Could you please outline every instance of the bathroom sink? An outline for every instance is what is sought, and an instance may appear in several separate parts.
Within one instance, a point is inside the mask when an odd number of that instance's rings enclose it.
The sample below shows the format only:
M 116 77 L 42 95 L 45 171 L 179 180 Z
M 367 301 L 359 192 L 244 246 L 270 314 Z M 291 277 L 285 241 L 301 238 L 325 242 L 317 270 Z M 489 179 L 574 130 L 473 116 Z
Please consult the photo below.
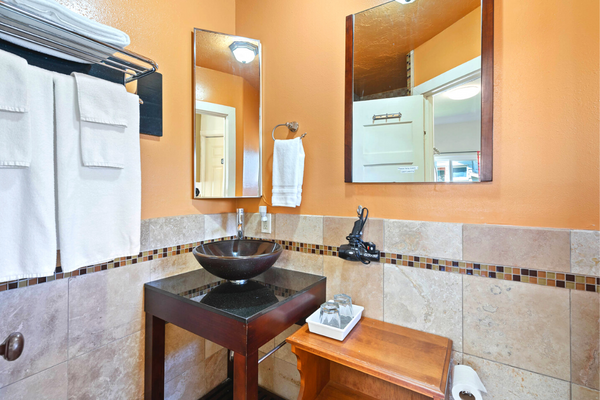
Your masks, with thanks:
M 282 249 L 281 245 L 270 241 L 258 240 L 243 240 L 228 240 L 202 244 L 193 249 L 193 253 L 198 262 L 209 272 L 216 276 L 230 281 L 235 284 L 244 284 L 247 280 L 259 275 L 269 269 L 276 261 L 282 253 Z

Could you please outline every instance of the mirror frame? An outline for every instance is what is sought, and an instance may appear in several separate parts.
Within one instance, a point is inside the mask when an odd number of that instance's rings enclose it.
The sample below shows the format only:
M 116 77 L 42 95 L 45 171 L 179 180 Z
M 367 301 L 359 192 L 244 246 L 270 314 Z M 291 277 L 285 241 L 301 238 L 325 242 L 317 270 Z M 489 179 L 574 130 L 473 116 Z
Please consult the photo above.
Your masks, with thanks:
M 481 86 L 481 153 L 480 182 L 491 182 L 493 175 L 493 94 L 494 88 L 493 84 L 494 66 L 494 0 L 482 0 L 482 21 L 481 32 L 482 36 L 481 45 Z M 360 182 L 353 182 L 352 167 L 353 117 L 354 67 L 354 26 L 355 14 L 346 16 L 345 71 L 345 120 L 344 143 L 344 182 L 349 183 L 362 183 Z M 381 184 L 394 183 L 392 184 L 421 183 L 446 184 L 457 182 L 372 182 Z
M 252 198 L 262 198 L 263 194 L 263 74 L 262 51 L 262 44 L 260 40 L 219 32 L 198 28 L 194 28 L 193 33 L 192 81 L 193 85 L 192 102 L 192 131 L 193 143 L 192 150 L 193 154 L 192 195 L 192 200 L 209 200 L 213 199 L 218 200 L 229 199 Z M 259 160 L 258 183 L 258 194 L 255 196 L 240 196 L 218 197 L 195 197 L 196 171 L 196 103 L 198 99 L 196 97 L 196 84 L 197 52 L 196 45 L 198 32 L 203 32 L 229 36 L 235 40 L 249 40 L 258 42 L 258 51 L 257 55 L 259 63 L 259 84 L 260 88 L 259 101 Z

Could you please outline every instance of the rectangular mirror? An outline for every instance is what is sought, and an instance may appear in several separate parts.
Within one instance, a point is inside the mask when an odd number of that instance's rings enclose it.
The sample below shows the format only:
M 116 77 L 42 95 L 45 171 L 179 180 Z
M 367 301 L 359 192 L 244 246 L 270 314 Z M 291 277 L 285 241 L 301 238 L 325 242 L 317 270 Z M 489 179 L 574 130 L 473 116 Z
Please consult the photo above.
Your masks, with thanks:
M 395 0 L 347 17 L 346 28 L 345 164 L 345 181 L 361 183 L 423 182 L 450 183 L 464 183 L 492 181 L 493 51 L 493 0 Z
M 261 87 L 262 74 L 261 67 L 261 41 L 198 29 L 194 29 L 194 55 L 193 59 L 194 83 L 194 198 L 225 198 L 262 197 L 261 172 L 262 142 L 261 117 L 262 98 Z

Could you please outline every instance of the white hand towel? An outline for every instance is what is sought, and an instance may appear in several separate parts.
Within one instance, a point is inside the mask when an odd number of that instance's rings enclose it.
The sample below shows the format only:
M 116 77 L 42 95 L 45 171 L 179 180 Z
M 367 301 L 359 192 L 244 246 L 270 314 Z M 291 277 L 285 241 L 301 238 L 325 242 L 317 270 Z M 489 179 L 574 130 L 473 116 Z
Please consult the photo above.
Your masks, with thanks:
M 78 115 L 80 120 L 81 148 L 83 165 L 87 167 L 102 167 L 123 168 L 125 163 L 125 157 L 127 137 L 125 133 L 129 117 L 127 108 L 123 106 L 131 96 L 122 85 L 110 82 L 83 74 L 73 73 L 76 82 L 77 92 Z
M 59 247 L 61 251 L 61 265 L 65 273 L 84 266 L 105 262 L 121 256 L 137 255 L 140 249 L 141 203 L 141 176 L 139 130 L 139 101 L 137 96 L 128 93 L 125 101 L 119 106 L 126 110 L 127 118 L 127 126 L 124 130 L 124 168 L 86 168 L 81 161 L 81 139 L 76 86 L 75 78 L 54 73 L 56 121 L 56 155 Z
M 272 202 L 273 206 L 294 207 L 301 205 L 302 186 L 304 170 L 305 152 L 300 138 L 296 138 L 289 140 L 275 140 L 273 160 L 273 183 Z
M 35 67 L 25 66 L 29 91 L 36 94 L 29 98 L 32 137 L 31 162 L 28 168 L 0 169 L 0 282 L 26 278 L 52 276 L 56 266 L 56 255 L 57 245 L 55 215 L 54 157 L 54 127 L 53 88 L 52 73 Z
M 32 150 L 28 93 L 29 87 L 27 83 L 29 72 L 27 61 L 10 53 L 0 51 L 0 168 L 16 168 L 29 167 L 31 162 L 31 154 Z M 33 93 L 37 94 L 34 87 Z
M 117 29 L 97 22 L 83 16 L 52 0 L 3 0 L 6 2 L 20 9 L 42 18 L 49 20 L 59 25 L 90 37 L 99 41 L 108 43 L 120 48 L 124 48 L 130 44 L 130 39 L 127 34 Z M 89 60 L 83 60 L 35 44 L 6 34 L 0 33 L 0 38 L 10 42 L 30 49 L 61 58 L 73 61 L 87 63 L 94 62 Z M 0 14 L 6 14 L 11 18 L 35 26 L 37 22 L 32 23 L 30 19 L 25 19 L 12 11 L 4 10 Z M 96 51 L 96 55 L 98 60 L 108 57 L 112 52 L 107 53 L 105 47 L 99 46 L 95 46 L 91 45 Z M 66 38 L 67 34 L 55 29 L 44 26 L 44 29 L 50 29 L 52 33 L 60 37 Z M 90 46 L 89 41 L 85 40 L 85 45 Z M 63 40 L 67 43 L 74 38 Z

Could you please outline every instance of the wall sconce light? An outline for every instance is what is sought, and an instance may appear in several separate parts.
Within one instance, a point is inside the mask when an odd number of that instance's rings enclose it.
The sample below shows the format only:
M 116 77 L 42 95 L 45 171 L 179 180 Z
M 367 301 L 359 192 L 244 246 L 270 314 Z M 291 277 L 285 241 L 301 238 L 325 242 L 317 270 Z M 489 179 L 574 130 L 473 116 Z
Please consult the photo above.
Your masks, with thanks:
M 258 46 L 248 42 L 242 41 L 234 41 L 229 47 L 237 61 L 241 63 L 246 64 L 252 62 L 258 53 Z
M 402 4 L 409 4 L 414 2 L 417 0 L 395 0 L 398 2 Z

